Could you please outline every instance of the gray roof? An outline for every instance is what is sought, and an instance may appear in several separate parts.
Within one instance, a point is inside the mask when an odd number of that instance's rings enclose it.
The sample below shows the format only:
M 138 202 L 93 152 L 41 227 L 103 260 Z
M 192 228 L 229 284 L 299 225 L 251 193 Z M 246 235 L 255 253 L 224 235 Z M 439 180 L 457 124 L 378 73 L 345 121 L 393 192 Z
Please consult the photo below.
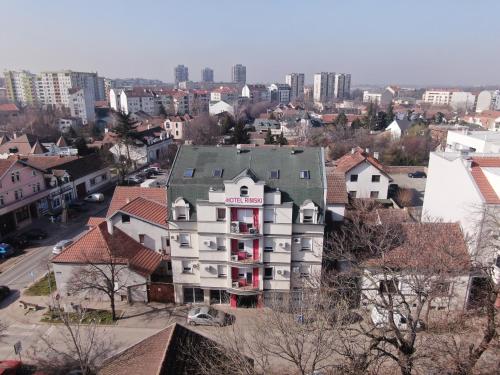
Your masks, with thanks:
M 259 118 L 254 120 L 253 124 L 252 124 L 256 131 L 260 131 L 270 129 L 280 129 L 281 127 L 279 121 L 270 119 L 259 119 Z
M 402 133 L 404 133 L 412 126 L 414 122 L 407 119 L 395 119 L 395 120 L 401 130 Z
M 324 206 L 326 190 L 325 171 L 322 148 L 316 147 L 303 147 L 299 148 L 281 147 L 242 148 L 240 154 L 235 146 L 197 146 L 183 145 L 179 149 L 171 171 L 167 185 L 167 195 L 169 207 L 177 198 L 182 197 L 190 204 L 191 211 L 190 216 L 192 220 L 196 220 L 196 200 L 208 200 L 208 192 L 210 187 L 224 189 L 224 181 L 233 179 L 241 173 L 251 173 L 257 180 L 264 181 L 266 192 L 278 188 L 282 193 L 282 203 L 293 202 L 293 221 L 298 222 L 299 207 L 308 199 L 314 202 L 319 208 L 321 219 L 324 215 Z M 194 168 L 194 174 L 192 178 L 183 177 L 185 169 Z M 279 179 L 270 179 L 270 170 L 279 169 Z M 301 170 L 309 170 L 311 179 L 300 179 Z M 224 169 L 222 177 L 213 177 L 214 168 Z M 292 155 L 292 149 L 297 151 Z

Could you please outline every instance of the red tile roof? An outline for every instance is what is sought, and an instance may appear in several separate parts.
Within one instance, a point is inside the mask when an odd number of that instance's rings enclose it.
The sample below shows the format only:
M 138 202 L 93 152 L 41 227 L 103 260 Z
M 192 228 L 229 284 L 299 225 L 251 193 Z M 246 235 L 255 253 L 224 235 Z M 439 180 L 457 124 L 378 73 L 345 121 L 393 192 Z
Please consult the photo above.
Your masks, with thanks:
M 470 268 L 471 262 L 464 237 L 459 224 L 457 223 L 402 223 L 402 230 L 403 239 L 401 245 L 385 253 L 384 257 L 371 258 L 364 262 L 363 266 L 376 267 L 380 266 L 419 270 L 435 273 L 456 271 L 465 272 Z
M 17 158 L 14 158 L 10 157 L 6 159 L 0 159 L 0 178 L 17 162 Z
M 336 169 L 335 167 L 335 172 L 346 173 L 358 165 L 366 161 L 382 172 L 383 174 L 388 175 L 383 165 L 376 159 L 367 153 L 358 146 L 354 151 L 343 156 L 335 161 Z
M 77 156 L 54 156 L 30 155 L 28 156 L 23 156 L 20 160 L 26 164 L 35 168 L 46 171 L 50 169 L 66 163 L 80 158 Z
M 138 187 L 116 186 L 114 193 L 107 212 L 106 217 L 110 216 L 136 198 L 140 197 L 165 205 L 167 204 L 167 194 L 165 188 L 154 188 Z
M 13 103 L 3 103 L 5 104 L 0 104 L 0 112 L 19 112 L 19 110 L 17 106 Z
M 164 227 L 167 227 L 166 221 L 168 216 L 167 205 L 158 203 L 158 202 L 141 197 L 137 197 L 129 203 L 122 207 L 119 211 L 123 212 L 128 214 L 145 220 L 152 223 L 157 224 Z
M 99 224 L 103 223 L 106 219 L 102 217 L 89 217 L 89 218 L 86 225 L 90 227 L 98 226 Z
M 346 187 L 345 175 L 341 173 L 331 173 L 327 173 L 327 193 L 326 204 L 348 204 L 348 197 Z
M 110 262 L 110 259 L 119 264 L 128 264 L 131 269 L 140 274 L 146 276 L 152 274 L 158 267 L 162 259 L 160 254 L 141 245 L 118 228 L 113 228 L 113 235 L 108 233 L 106 221 L 94 226 L 75 242 L 58 255 L 52 259 L 52 263 L 97 264 L 104 264 Z
M 472 176 L 486 203 L 491 204 L 500 204 L 500 198 L 492 187 L 490 182 L 483 172 L 482 168 L 500 168 L 500 157 L 472 157 L 471 172 Z

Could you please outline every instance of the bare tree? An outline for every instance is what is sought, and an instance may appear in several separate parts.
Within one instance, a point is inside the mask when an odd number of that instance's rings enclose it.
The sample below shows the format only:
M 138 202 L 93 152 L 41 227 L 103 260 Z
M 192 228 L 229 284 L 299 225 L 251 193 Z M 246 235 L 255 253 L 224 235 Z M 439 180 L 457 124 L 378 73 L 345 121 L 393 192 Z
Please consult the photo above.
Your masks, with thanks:
M 106 296 L 109 300 L 113 320 L 116 320 L 116 300 L 118 295 L 125 290 L 126 280 L 128 276 L 128 262 L 119 254 L 113 253 L 112 248 L 120 249 L 121 244 L 117 243 L 113 246 L 109 246 L 103 254 L 96 259 L 88 254 L 82 254 L 84 258 L 83 263 L 73 275 L 69 283 L 68 291 L 72 294 L 88 293 Z M 111 235 L 111 240 L 112 244 L 119 241 Z
M 191 141 L 195 145 L 214 145 L 219 142 L 219 138 L 221 134 L 221 130 L 213 118 L 205 114 L 202 114 L 194 119 L 188 123 L 185 127 L 184 135 L 185 139 Z
M 56 327 L 58 334 L 49 336 L 42 335 L 40 338 L 42 345 L 34 348 L 30 356 L 34 358 L 37 368 L 50 374 L 67 374 L 70 370 L 79 369 L 83 375 L 96 374 L 100 365 L 111 353 L 115 348 L 105 331 L 98 327 L 99 323 L 93 311 L 85 308 L 80 308 L 75 311 L 65 311 L 61 306 L 57 302 L 55 308 L 51 313 L 63 323 Z

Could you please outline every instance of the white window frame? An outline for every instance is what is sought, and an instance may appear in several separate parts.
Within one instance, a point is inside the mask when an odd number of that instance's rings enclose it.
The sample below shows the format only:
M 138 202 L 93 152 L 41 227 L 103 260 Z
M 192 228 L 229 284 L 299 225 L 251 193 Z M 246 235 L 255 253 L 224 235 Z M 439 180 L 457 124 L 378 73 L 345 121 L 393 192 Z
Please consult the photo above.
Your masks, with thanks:
M 188 233 L 179 233 L 179 246 L 182 247 L 187 248 L 191 246 L 190 234 Z M 187 240 L 187 242 L 183 242 L 182 237 L 183 239 L 183 235 Z
M 301 241 L 301 251 L 312 251 L 313 249 L 313 239 L 311 238 L 302 238 Z M 309 247 L 305 246 L 307 242 L 308 243 L 311 245 Z
M 273 208 L 265 208 L 264 211 L 264 223 L 275 223 L 275 209 Z M 269 213 L 270 215 L 272 217 L 269 217 Z

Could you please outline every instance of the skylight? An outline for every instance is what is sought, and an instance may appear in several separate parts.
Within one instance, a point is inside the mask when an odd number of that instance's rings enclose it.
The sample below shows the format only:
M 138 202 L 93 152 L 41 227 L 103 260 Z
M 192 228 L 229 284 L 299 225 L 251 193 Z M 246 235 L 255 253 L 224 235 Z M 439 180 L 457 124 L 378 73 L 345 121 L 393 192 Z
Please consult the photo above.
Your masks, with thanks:
M 223 171 L 223 169 L 219 168 L 215 168 L 214 170 L 213 168 L 212 175 L 214 177 L 220 177 L 218 178 L 222 177 Z
M 310 179 L 310 174 L 309 170 L 304 170 L 300 171 L 300 179 Z
M 189 168 L 184 171 L 183 177 L 188 178 L 192 178 L 194 174 L 194 168 Z
M 279 170 L 271 170 L 270 174 L 270 178 L 273 179 L 279 179 Z

